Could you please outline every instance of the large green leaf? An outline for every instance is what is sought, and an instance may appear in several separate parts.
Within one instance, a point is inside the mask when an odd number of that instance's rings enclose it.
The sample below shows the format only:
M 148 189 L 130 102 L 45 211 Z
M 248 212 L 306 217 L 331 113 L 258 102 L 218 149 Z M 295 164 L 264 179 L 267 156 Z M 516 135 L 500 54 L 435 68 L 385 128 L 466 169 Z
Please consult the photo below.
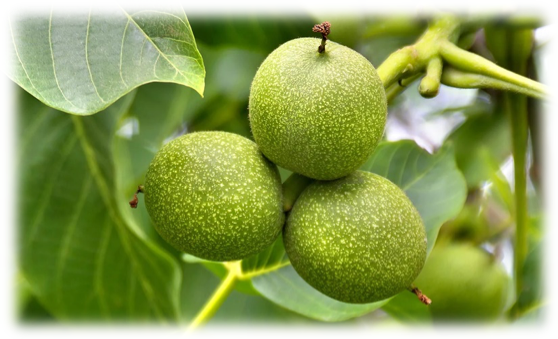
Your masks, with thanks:
M 379 308 L 389 301 L 390 299 L 374 303 L 366 304 L 351 304 L 338 301 L 328 297 L 316 290 L 304 281 L 296 272 L 291 265 L 289 265 L 273 272 L 255 277 L 252 281 L 255 288 L 264 296 L 275 303 L 295 312 L 317 320 L 328 321 L 341 321 L 357 317 L 363 315 Z
M 479 188 L 483 181 L 489 180 L 493 172 L 491 162 L 502 163 L 506 157 L 511 156 L 511 140 L 509 128 L 509 124 L 503 111 L 496 111 L 492 112 L 482 111 L 479 114 L 471 115 L 447 137 L 447 140 L 452 141 L 455 150 L 456 162 L 463 174 L 470 188 Z
M 285 41 L 305 36 L 320 36 L 311 31 L 315 23 L 310 15 L 298 4 L 253 4 L 249 5 L 239 4 L 200 4 L 184 3 L 183 5 L 197 39 L 209 45 L 234 46 L 257 50 L 272 51 Z
M 14 336 L 23 337 L 36 337 L 45 336 L 62 337 L 71 335 L 67 329 L 49 314 L 33 295 L 29 284 L 13 264 L 4 256 L 2 271 L 2 325 L 4 329 Z
M 107 107 L 137 86 L 150 82 L 172 82 L 191 87 L 202 95 L 204 90 L 205 69 L 185 12 L 139 11 L 131 14 L 123 9 L 117 12 L 59 13 L 24 15 L 11 24 L 11 66 L 8 72 L 10 78 L 42 102 L 61 111 L 83 115 L 93 114 Z
M 19 235 L 18 239 L 19 265 L 31 291 L 52 315 L 59 319 L 102 320 L 136 320 L 140 319 L 177 320 L 179 313 L 178 296 L 181 275 L 177 262 L 144 236 L 132 218 L 124 216 L 123 209 L 128 209 L 127 200 L 122 199 L 116 183 L 112 144 L 117 122 L 135 98 L 133 94 L 127 95 L 105 111 L 91 117 L 81 117 L 60 112 L 43 105 L 25 92 L 20 91 L 18 113 L 20 118 L 18 160 L 19 182 L 18 193 Z
M 456 216 L 462 208 L 467 196 L 467 187 L 463 176 L 456 166 L 453 149 L 449 143 L 434 154 L 430 154 L 418 146 L 414 141 L 404 140 L 395 142 L 384 142 L 379 145 L 373 155 L 361 169 L 378 174 L 390 180 L 403 190 L 417 209 L 423 220 L 427 232 L 428 252 L 433 248 L 439 230 L 444 222 Z

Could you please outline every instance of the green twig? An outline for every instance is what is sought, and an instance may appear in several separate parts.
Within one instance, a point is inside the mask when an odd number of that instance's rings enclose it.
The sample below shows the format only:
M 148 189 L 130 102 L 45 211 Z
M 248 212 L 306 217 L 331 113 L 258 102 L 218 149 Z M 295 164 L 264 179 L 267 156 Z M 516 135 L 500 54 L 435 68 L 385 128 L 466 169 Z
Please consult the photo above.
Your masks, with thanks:
M 413 46 L 408 46 L 391 54 L 377 69 L 378 74 L 385 88 L 387 88 L 396 82 L 400 77 L 406 73 L 411 73 L 413 70 L 413 64 L 416 64 L 416 60 L 417 52 Z
M 523 291 L 523 268 L 528 249 L 528 240 L 527 235 L 528 221 L 528 216 L 527 195 L 526 191 L 527 183 L 526 161 L 528 130 L 526 108 L 526 96 L 510 94 L 507 96 L 508 110 L 510 113 L 511 124 L 514 165 L 514 176 L 515 222 L 516 226 L 514 250 L 514 271 L 516 286 L 516 296 L 519 297 Z M 512 316 L 516 317 L 521 313 L 516 303 Z
M 439 47 L 442 42 L 447 41 L 456 42 L 459 32 L 459 21 L 457 17 L 450 15 L 446 15 L 433 21 L 423 35 L 417 41 L 414 45 L 405 47 L 391 54 L 377 69 L 378 74 L 386 89 L 399 80 L 406 78 L 419 72 L 424 72 L 427 66 L 432 59 L 439 57 Z
M 396 83 L 390 86 L 386 89 L 386 96 L 388 104 L 390 103 L 402 92 L 411 84 L 421 76 L 422 76 L 422 73 L 417 73 L 407 78 L 403 79 Z
M 466 72 L 475 73 L 486 76 L 521 87 L 524 87 L 529 90 L 537 93 L 541 96 L 547 95 L 548 91 L 545 85 L 538 82 L 505 69 L 478 55 L 461 49 L 450 42 L 446 41 L 440 46 L 440 53 L 444 60 L 451 65 Z
M 441 78 L 441 82 L 445 85 L 458 88 L 480 88 L 484 89 L 489 88 L 506 91 L 509 91 L 540 99 L 544 99 L 545 97 L 542 93 L 527 87 L 520 86 L 484 75 L 462 71 L 452 67 L 446 67 Z
M 413 45 L 402 48 L 391 54 L 377 69 L 378 74 L 384 85 L 384 88 L 394 90 L 394 83 L 426 71 L 427 75 L 423 80 L 419 90 L 424 97 L 431 97 L 437 94 L 443 63 L 444 62 L 454 67 L 447 75 L 445 70 L 441 76 L 442 83 L 462 88 L 493 88 L 516 92 L 538 98 L 547 97 L 548 89 L 543 84 L 503 68 L 477 54 L 471 53 L 456 46 L 457 40 L 461 31 L 460 22 L 456 17 L 449 15 L 434 20 L 425 33 Z M 396 89 L 392 94 L 396 95 L 401 91 Z
M 419 92 L 422 96 L 426 98 L 430 98 L 435 97 L 438 93 L 440 85 L 440 81 L 442 73 L 443 65 L 442 59 L 439 57 L 433 57 L 429 62 L 426 69 L 426 75 L 421 81 L 419 87 Z
M 528 232 L 529 220 L 527 196 L 527 158 L 528 136 L 527 96 L 506 92 L 504 98 L 510 118 L 512 137 L 512 150 L 514 161 L 515 240 L 514 247 L 514 272 L 516 288 L 516 302 L 509 313 L 513 320 L 519 318 L 524 310 L 521 301 L 524 290 L 524 267 L 528 252 Z M 526 74 L 528 60 L 532 54 L 533 31 L 529 29 L 511 30 L 509 34 L 507 52 L 509 53 L 510 69 L 520 74 Z

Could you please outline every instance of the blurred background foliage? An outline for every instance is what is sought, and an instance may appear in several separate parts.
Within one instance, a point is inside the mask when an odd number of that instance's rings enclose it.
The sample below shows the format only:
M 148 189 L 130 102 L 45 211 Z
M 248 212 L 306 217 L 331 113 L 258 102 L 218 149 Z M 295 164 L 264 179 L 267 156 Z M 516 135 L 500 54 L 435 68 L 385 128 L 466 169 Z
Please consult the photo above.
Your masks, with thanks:
M 145 84 L 119 100 L 111 112 L 103 111 L 91 117 L 80 118 L 86 124 L 109 124 L 116 135 L 112 143 L 105 146 L 118 165 L 106 164 L 112 169 L 122 206 L 132 196 L 154 154 L 163 142 L 186 132 L 209 130 L 229 131 L 252 139 L 248 118 L 248 98 L 251 81 L 258 67 L 268 54 L 282 43 L 295 38 L 316 35 L 311 31 L 312 25 L 327 20 L 333 24 L 330 39 L 359 51 L 377 67 L 391 53 L 399 48 L 413 43 L 426 27 L 428 17 L 421 15 L 373 16 L 366 14 L 338 15 L 303 14 L 299 15 L 264 16 L 189 15 L 189 19 L 206 71 L 206 86 L 203 98 L 190 88 L 168 83 Z M 457 216 L 444 224 L 438 235 L 438 242 L 466 242 L 490 252 L 512 274 L 513 246 L 513 162 L 511 158 L 510 126 L 508 116 L 514 108 L 505 104 L 505 95 L 496 91 L 456 89 L 442 86 L 438 96 L 432 99 L 419 97 L 416 81 L 390 105 L 385 141 L 411 139 L 428 152 L 434 153 L 445 145 L 453 148 L 456 163 L 467 184 L 467 199 Z M 541 206 L 539 158 L 541 144 L 538 123 L 541 118 L 542 105 L 529 99 L 528 112 L 531 137 L 527 156 L 530 162 L 528 193 L 531 223 L 529 231 L 530 251 L 524 272 L 527 289 L 522 301 L 530 315 L 540 312 L 543 301 L 541 269 L 544 215 Z M 181 322 L 190 322 L 220 282 L 218 268 L 212 270 L 206 265 L 182 260 L 181 254 L 162 241 L 152 228 L 141 197 L 134 224 L 137 234 L 149 239 L 179 264 L 180 298 L 177 302 Z M 290 311 L 266 299 L 249 282 L 239 284 L 215 315 L 214 322 L 263 322 L 313 324 L 317 321 Z M 45 135 L 63 131 L 55 121 L 67 119 L 66 114 L 48 108 L 18 88 L 20 152 L 26 152 Z M 346 322 L 373 326 L 377 324 L 429 322 L 428 309 L 419 304 L 411 293 L 399 296 L 383 308 Z M 53 308 L 49 296 L 39 295 L 31 288 L 23 275 L 17 275 L 18 300 L 17 313 L 23 322 L 50 322 L 67 319 Z M 487 43 L 486 31 L 496 35 L 513 29 L 495 20 L 492 26 L 468 36 L 469 49 L 505 66 L 510 65 L 504 58 L 509 52 L 505 44 L 496 46 Z M 528 65 L 529 76 L 536 78 L 544 51 L 544 35 L 536 35 L 535 48 Z M 52 121 L 48 134 L 34 124 L 38 113 L 47 114 Z M 22 168 L 33 168 L 26 159 L 17 163 Z M 28 184 L 22 184 L 22 196 L 31 191 Z M 35 149 L 36 157 L 44 157 L 46 153 L 38 154 L 44 145 Z M 290 174 L 287 170 L 281 170 L 283 180 Z M 120 205 L 123 215 L 132 213 Z M 151 319 L 139 313 L 138 319 Z

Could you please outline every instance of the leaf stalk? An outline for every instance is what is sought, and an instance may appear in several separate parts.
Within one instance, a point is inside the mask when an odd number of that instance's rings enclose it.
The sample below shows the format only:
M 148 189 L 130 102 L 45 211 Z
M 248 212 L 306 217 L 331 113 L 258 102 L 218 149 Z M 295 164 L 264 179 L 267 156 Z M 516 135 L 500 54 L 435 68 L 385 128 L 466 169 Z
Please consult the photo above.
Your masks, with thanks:
M 233 289 L 235 284 L 238 280 L 241 273 L 241 261 L 234 261 L 236 262 L 227 263 L 226 266 L 228 270 L 228 274 L 218 287 L 202 309 L 194 319 L 190 325 L 189 330 L 191 331 L 206 323 L 217 311 L 229 295 Z

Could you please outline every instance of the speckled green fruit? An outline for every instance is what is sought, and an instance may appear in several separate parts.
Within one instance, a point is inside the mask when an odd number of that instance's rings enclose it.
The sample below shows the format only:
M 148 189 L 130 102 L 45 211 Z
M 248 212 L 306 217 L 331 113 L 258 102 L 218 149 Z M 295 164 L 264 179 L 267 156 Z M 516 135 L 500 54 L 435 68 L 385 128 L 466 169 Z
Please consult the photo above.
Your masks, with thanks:
M 435 321 L 494 321 L 504 311 L 510 286 L 510 279 L 502 265 L 484 250 L 465 243 L 461 244 L 458 243 L 434 247 L 423 269 L 415 283 L 418 288 L 431 299 L 432 303 L 429 307 Z
M 249 119 L 254 139 L 264 154 L 277 165 L 311 178 L 322 180 L 333 180 L 347 175 L 360 167 L 373 152 L 383 134 L 386 122 L 387 104 L 384 88 L 380 79 L 371 63 L 356 51 L 331 41 L 327 41 L 325 53 L 317 52 L 321 40 L 314 38 L 299 38 L 281 45 L 266 58 L 256 73 L 251 86 L 249 101 Z
M 296 201 L 290 214 L 283 234 L 286 251 L 294 268 L 303 279 L 319 291 L 332 298 L 348 303 L 367 303 L 382 300 L 393 296 L 410 286 L 423 267 L 426 257 L 426 233 L 420 215 L 403 191 L 387 179 L 369 172 L 357 171 L 346 177 L 333 181 L 316 181 L 306 188 Z
M 146 177 L 144 188 L 146 207 L 157 231 L 167 242 L 177 249 L 201 258 L 217 261 L 228 261 L 241 259 L 259 252 L 272 243 L 280 233 L 284 223 L 281 183 L 277 167 L 263 156 L 255 143 L 241 136 L 225 132 L 196 132 L 179 137 L 164 145 L 156 155 L 149 167 Z

